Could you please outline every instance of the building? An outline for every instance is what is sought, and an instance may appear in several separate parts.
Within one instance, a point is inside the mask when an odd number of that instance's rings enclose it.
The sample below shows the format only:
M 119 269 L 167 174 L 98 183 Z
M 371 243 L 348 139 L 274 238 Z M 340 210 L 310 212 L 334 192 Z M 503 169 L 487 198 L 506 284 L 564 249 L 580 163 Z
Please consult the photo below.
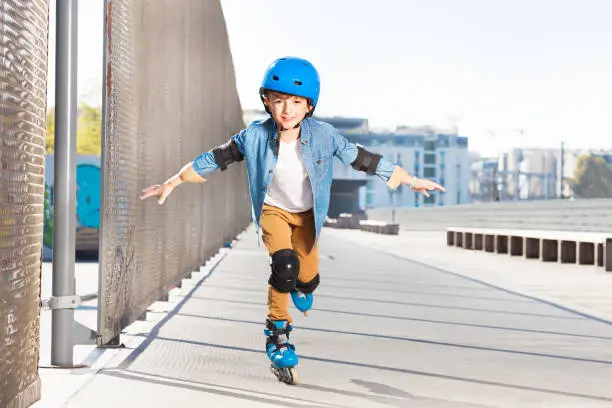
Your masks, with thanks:
M 356 171 L 349 166 L 344 166 L 336 157 L 333 161 L 334 171 L 329 217 L 334 217 L 343 212 L 354 213 L 377 207 L 431 206 L 460 204 L 469 202 L 468 190 L 470 175 L 470 164 L 467 138 L 456 135 L 454 131 L 448 131 L 425 127 L 399 127 L 393 131 L 373 131 L 366 118 L 330 117 L 314 117 L 318 120 L 331 124 L 353 143 L 359 144 L 371 151 L 381 154 L 413 175 L 432 180 L 442 185 L 447 189 L 446 193 L 432 193 L 428 198 L 405 187 L 401 186 L 395 191 L 390 190 L 382 179 Z M 245 111 L 245 123 L 267 117 L 264 111 Z
M 335 118 L 319 118 L 337 127 L 350 141 L 382 155 L 415 176 L 432 180 L 444 186 L 447 190 L 445 194 L 434 193 L 427 197 L 401 186 L 395 191 L 389 190 L 382 179 L 365 175 L 341 164 L 337 158 L 334 164 L 334 183 L 361 180 L 365 181 L 365 188 L 360 192 L 359 209 L 392 206 L 398 207 L 413 206 L 453 205 L 468 202 L 469 160 L 467 138 L 440 132 L 430 128 L 399 128 L 393 133 L 347 131 L 338 124 Z
M 471 176 L 469 182 L 469 188 L 470 202 L 483 202 L 496 201 L 498 200 L 497 187 L 495 182 L 497 177 L 496 173 L 498 164 L 498 158 L 474 158 L 470 165 Z
M 496 157 L 477 160 L 471 163 L 471 172 L 470 191 L 471 201 L 476 202 L 547 199 L 558 197 L 560 193 L 561 178 L 560 176 L 561 152 L 553 149 L 527 148 L 529 149 L 516 148 L 506 152 L 501 153 Z
M 578 157 L 585 155 L 599 155 L 612 162 L 612 153 L 605 151 L 586 150 L 580 149 L 570 150 L 560 147 L 559 149 L 539 148 L 517 148 L 501 153 L 496 157 L 473 160 L 471 164 L 470 196 L 472 201 L 477 202 L 519 200 L 533 200 L 559 198 L 572 198 L 573 194 L 569 180 L 573 179 Z

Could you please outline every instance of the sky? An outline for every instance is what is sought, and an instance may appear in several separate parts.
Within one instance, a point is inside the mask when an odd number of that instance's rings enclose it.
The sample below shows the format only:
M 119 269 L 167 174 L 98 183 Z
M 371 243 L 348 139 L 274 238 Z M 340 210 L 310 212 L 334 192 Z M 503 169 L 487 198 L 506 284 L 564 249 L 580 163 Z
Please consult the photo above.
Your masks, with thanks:
M 258 90 L 263 73 L 270 62 L 281 56 L 297 56 L 309 59 L 319 70 L 322 88 L 317 114 L 368 118 L 372 126 L 394 128 L 399 125 L 457 127 L 460 134 L 469 137 L 470 149 L 486 153 L 510 147 L 559 147 L 562 141 L 570 148 L 612 148 L 612 126 L 607 122 L 612 113 L 612 26 L 608 20 L 612 12 L 612 0 L 379 0 L 375 2 L 340 0 L 311 0 L 307 2 L 284 0 L 221 0 L 227 26 L 241 104 L 244 109 L 260 108 Z M 79 7 L 79 92 L 83 100 L 96 104 L 101 100 L 102 53 L 102 0 L 80 0 Z M 50 102 L 55 95 L 49 91 Z

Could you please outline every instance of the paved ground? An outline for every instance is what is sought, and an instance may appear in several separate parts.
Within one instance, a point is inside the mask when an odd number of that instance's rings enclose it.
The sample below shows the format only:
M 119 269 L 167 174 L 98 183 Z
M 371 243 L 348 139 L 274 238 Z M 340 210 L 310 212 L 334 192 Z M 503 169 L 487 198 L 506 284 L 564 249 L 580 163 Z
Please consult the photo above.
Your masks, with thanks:
M 507 289 L 572 308 L 577 311 L 586 313 L 612 322 L 612 273 L 606 273 L 602 267 L 554 263 L 544 263 L 537 260 L 529 260 L 522 257 L 513 257 L 508 254 L 499 254 L 468 250 L 447 246 L 445 231 L 413 231 L 401 230 L 399 236 L 380 235 L 354 230 L 330 230 L 326 232 L 332 238 L 348 240 L 356 244 L 438 268 Z
M 136 322 L 123 337 L 128 349 L 109 354 L 103 364 L 81 371 L 66 372 L 66 376 L 86 377 L 64 407 L 166 407 L 170 404 L 185 407 L 450 407 L 612 407 L 612 325 L 544 302 L 509 292 L 460 275 L 467 262 L 447 251 L 443 269 L 434 241 L 418 244 L 405 237 L 395 237 L 395 255 L 381 251 L 385 237 L 369 234 L 356 244 L 357 235 L 344 231 L 325 231 L 322 240 L 321 285 L 314 310 L 306 318 L 293 309 L 296 326 L 293 337 L 302 360 L 298 368 L 300 384 L 294 387 L 279 383 L 269 371 L 263 348 L 267 270 L 266 253 L 256 247 L 254 236 L 250 231 L 210 273 L 195 274 L 191 287 L 187 284 L 175 299 L 177 303 L 155 304 L 147 322 Z M 487 269 L 483 258 L 472 258 L 474 270 Z M 539 274 L 540 263 L 532 268 L 533 275 Z M 402 257 L 413 253 L 418 262 Z

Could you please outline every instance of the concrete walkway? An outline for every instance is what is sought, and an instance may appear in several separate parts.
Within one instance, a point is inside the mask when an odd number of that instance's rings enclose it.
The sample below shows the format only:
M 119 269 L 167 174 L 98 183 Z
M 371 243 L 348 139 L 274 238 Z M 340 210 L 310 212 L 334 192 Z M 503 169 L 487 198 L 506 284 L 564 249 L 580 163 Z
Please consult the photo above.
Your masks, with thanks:
M 147 321 L 134 323 L 122 338 L 129 348 L 117 351 L 98 368 L 67 373 L 76 376 L 83 372 L 89 377 L 63 406 L 72 408 L 93 407 L 385 407 L 612 407 L 612 325 L 539 300 L 502 290 L 455 273 L 450 262 L 446 271 L 433 260 L 412 261 L 396 254 L 386 253 L 352 231 L 324 231 L 321 243 L 321 285 L 316 295 L 315 306 L 307 318 L 292 308 L 296 326 L 292 337 L 302 361 L 298 367 L 299 386 L 289 386 L 278 382 L 271 372 L 264 351 L 263 323 L 266 313 L 267 257 L 262 248 L 257 248 L 254 235 L 250 230 L 210 273 L 195 274 L 191 287 L 185 286 L 176 299 L 176 306 L 154 304 Z M 428 250 L 424 244 L 395 249 L 403 254 L 419 252 L 422 256 Z M 361 232 L 374 242 L 394 239 Z M 474 257 L 475 269 L 487 266 Z M 396 244 L 405 238 L 395 236 Z
M 326 232 L 332 238 L 348 240 L 358 245 L 363 246 L 451 272 L 492 285 L 534 297 L 540 300 L 558 304 L 603 320 L 612 322 L 612 273 L 606 273 L 603 268 L 595 266 L 543 262 L 502 254 L 489 253 L 482 251 L 473 251 L 447 246 L 445 231 L 412 231 L 401 230 L 398 236 L 379 235 L 355 230 L 330 230 Z

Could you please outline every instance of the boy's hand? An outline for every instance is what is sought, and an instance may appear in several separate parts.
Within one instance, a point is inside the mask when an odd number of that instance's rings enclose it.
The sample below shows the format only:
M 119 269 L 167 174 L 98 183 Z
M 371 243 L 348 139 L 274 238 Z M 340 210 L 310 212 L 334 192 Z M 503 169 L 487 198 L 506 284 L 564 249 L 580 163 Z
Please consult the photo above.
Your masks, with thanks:
M 153 196 L 159 196 L 158 205 L 163 205 L 167 198 L 174 189 L 185 182 L 200 183 L 206 182 L 206 179 L 200 176 L 193 168 L 191 162 L 182 167 L 181 171 L 170 178 L 160 185 L 154 185 L 142 190 L 141 192 L 140 201 Z
M 175 188 L 169 183 L 165 183 L 161 185 L 154 185 L 142 190 L 140 197 L 140 201 L 150 197 L 155 196 L 160 197 L 158 201 L 158 205 L 163 205 L 166 199 L 169 195 Z
M 445 188 L 438 184 L 430 180 L 414 178 L 411 183 L 405 183 L 410 186 L 412 190 L 419 192 L 423 194 L 427 197 L 431 196 L 427 191 L 437 190 L 439 191 L 446 192 Z
M 396 165 L 394 171 L 387 183 L 388 186 L 392 189 L 396 189 L 400 184 L 408 186 L 413 190 L 421 193 L 428 197 L 430 196 L 428 191 L 436 190 L 444 192 L 447 190 L 444 187 L 432 181 L 411 176 L 402 168 Z

